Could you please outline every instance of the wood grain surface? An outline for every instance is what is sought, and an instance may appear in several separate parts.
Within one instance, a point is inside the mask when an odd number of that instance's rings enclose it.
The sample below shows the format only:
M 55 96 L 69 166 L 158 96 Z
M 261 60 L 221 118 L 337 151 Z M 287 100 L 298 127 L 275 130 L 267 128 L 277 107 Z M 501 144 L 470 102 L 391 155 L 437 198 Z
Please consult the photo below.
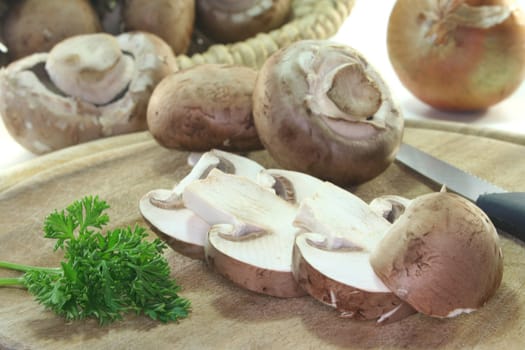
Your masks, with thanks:
M 503 282 L 496 295 L 477 312 L 452 319 L 435 319 L 416 314 L 396 323 L 378 326 L 373 322 L 356 321 L 340 318 L 335 311 L 309 297 L 281 299 L 260 295 L 240 289 L 207 269 L 204 262 L 190 259 L 171 251 L 166 252 L 174 276 L 183 287 L 182 295 L 192 301 L 192 312 L 189 318 L 173 324 L 161 324 L 142 317 L 129 315 L 125 320 L 103 328 L 93 320 L 66 322 L 37 304 L 25 290 L 17 288 L 0 288 L 0 349 L 365 349 L 374 348 L 397 349 L 521 349 L 525 348 L 525 246 L 502 233 L 501 238 L 505 264 Z M 56 208 L 60 209 L 85 195 L 97 194 L 111 205 L 109 212 L 112 227 L 138 224 L 145 225 L 138 210 L 138 199 L 151 189 L 170 188 L 189 171 L 185 153 L 161 148 L 144 132 L 97 141 L 50 154 L 0 174 L 0 259 L 37 265 L 56 266 L 62 257 L 52 250 L 54 241 L 42 238 L 42 223 L 45 216 Z M 509 190 L 525 191 L 525 146 L 515 142 L 467 133 L 433 128 L 406 127 L 405 141 Z M 439 187 L 395 162 L 379 177 L 363 185 L 349 189 L 367 201 L 382 194 L 398 194 L 410 197 L 439 189 Z M 276 166 L 265 152 L 256 152 L 249 155 L 269 168 Z M 0 270 L 0 277 L 16 276 L 12 271 Z

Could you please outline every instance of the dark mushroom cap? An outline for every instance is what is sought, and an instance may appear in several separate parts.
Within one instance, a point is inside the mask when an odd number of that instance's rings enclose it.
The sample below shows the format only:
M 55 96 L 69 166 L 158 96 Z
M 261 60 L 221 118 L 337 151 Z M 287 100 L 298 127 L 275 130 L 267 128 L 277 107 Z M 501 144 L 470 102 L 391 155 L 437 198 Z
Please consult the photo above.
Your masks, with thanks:
M 215 148 L 233 151 L 246 151 L 262 148 L 253 122 L 252 109 L 252 95 L 257 73 L 253 68 L 215 64 L 202 64 L 178 72 L 163 79 L 155 89 L 149 102 L 147 115 L 148 127 L 155 139 L 162 145 L 166 147 L 192 151 L 205 151 Z
M 474 204 L 459 196 L 451 193 L 441 192 L 421 196 L 413 200 L 376 248 L 370 259 L 374 271 L 393 292 L 420 312 L 431 316 L 448 317 L 475 310 L 484 304 L 495 293 L 501 282 L 503 270 L 503 260 L 496 229 L 484 212 Z
M 241 1 L 235 0 L 196 0 L 197 22 L 199 27 L 209 36 L 215 40 L 221 42 L 232 42 L 241 41 L 256 35 L 257 33 L 266 32 L 279 27 L 289 18 L 291 7 L 291 0 L 245 0 Z
M 307 173 L 340 185 L 358 184 L 377 176 L 393 161 L 401 141 L 404 122 L 401 113 L 392 99 L 390 92 L 380 76 L 367 62 L 363 56 L 351 48 L 326 41 L 304 39 L 274 53 L 265 63 L 259 73 L 253 97 L 255 123 L 261 141 L 270 154 L 282 167 Z
M 54 45 L 66 38 L 77 35 L 93 33 L 101 31 L 101 25 L 95 11 L 88 0 L 70 0 L 66 1 L 60 0 L 26 0 L 12 2 L 3 22 L 3 27 L 6 43 L 9 49 L 10 60 L 15 60 L 34 53 L 48 52 Z

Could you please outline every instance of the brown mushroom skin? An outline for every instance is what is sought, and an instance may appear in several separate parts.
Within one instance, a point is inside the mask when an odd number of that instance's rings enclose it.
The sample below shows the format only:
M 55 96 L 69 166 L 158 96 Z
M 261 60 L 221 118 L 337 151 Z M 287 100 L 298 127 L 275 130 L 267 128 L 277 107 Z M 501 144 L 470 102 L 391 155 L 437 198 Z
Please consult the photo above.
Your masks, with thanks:
M 294 244 L 293 257 L 293 266 L 294 276 L 300 286 L 311 296 L 325 304 L 334 307 L 341 315 L 341 317 L 359 320 L 368 320 L 377 319 L 404 303 L 394 293 L 384 293 L 370 292 L 349 286 L 334 280 L 322 274 L 306 261 L 302 255 L 298 247 Z M 406 317 L 415 311 L 407 312 Z M 388 321 L 395 321 L 398 319 L 392 319 Z
M 126 0 L 122 12 L 125 31 L 134 30 L 144 31 L 152 33 L 158 36 L 170 45 L 176 55 L 185 54 L 189 47 L 194 26 L 195 14 L 195 0 Z
M 95 105 L 78 98 L 73 98 L 59 91 L 50 80 L 44 67 L 48 57 L 48 53 L 33 54 L 11 63 L 6 68 L 0 69 L 0 114 L 9 133 L 23 147 L 36 154 L 42 154 L 69 146 L 104 137 L 138 131 L 147 129 L 146 112 L 148 102 L 155 85 L 164 77 L 177 69 L 175 58 L 171 49 L 163 40 L 150 33 L 132 32 L 134 33 L 124 33 L 116 37 L 122 50 L 131 53 L 136 60 L 135 74 L 127 90 L 106 105 Z
M 245 0 L 241 1 L 231 0 L 196 0 L 197 21 L 198 25 L 205 33 L 216 41 L 224 43 L 241 41 L 256 35 L 261 32 L 267 32 L 273 29 L 280 27 L 289 17 L 291 9 L 291 0 L 278 0 L 264 1 L 265 6 L 271 4 L 268 8 L 264 8 L 260 7 L 263 1 L 259 0 Z
M 24 0 L 12 2 L 6 15 L 3 27 L 5 38 L 5 43 L 9 49 L 9 56 L 11 61 L 39 52 L 47 52 L 56 44 L 66 38 L 77 35 L 93 33 L 101 31 L 101 25 L 95 11 L 88 0 L 70 0 L 66 1 L 60 0 Z
M 471 311 L 482 306 L 494 295 L 501 282 L 503 271 L 503 258 L 496 229 L 484 212 L 472 203 L 457 195 L 445 192 L 438 192 L 417 197 L 393 225 L 371 256 L 370 261 L 374 270 L 387 287 L 421 313 L 437 317 L 448 317 L 458 314 L 460 310 Z
M 362 69 L 372 70 L 363 56 L 349 47 L 319 40 L 303 40 L 281 49 L 268 58 L 259 71 L 253 97 L 253 111 L 255 124 L 261 141 L 270 154 L 281 167 L 306 173 L 342 186 L 359 184 L 369 180 L 384 171 L 394 160 L 402 138 L 404 124 L 401 112 L 394 103 L 386 86 L 380 77 L 375 72 L 371 84 L 383 85 L 381 93 L 384 102 L 380 110 L 383 115 L 388 114 L 386 118 L 384 128 L 379 128 L 364 116 L 351 121 L 327 117 L 325 112 L 315 112 L 308 105 L 307 96 L 316 94 L 309 81 L 312 76 L 317 80 L 328 74 L 322 72 L 306 73 L 303 62 L 309 59 L 322 61 L 321 67 L 329 66 L 334 57 L 340 61 L 350 60 Z M 343 76 L 339 81 L 344 87 L 340 89 L 336 84 L 330 91 L 344 101 L 350 101 L 351 97 Z M 364 99 L 357 98 L 358 104 Z
M 148 105 L 147 120 L 149 130 L 158 143 L 165 147 L 189 151 L 207 151 L 213 148 L 232 151 L 248 151 L 262 148 L 253 121 L 251 99 L 257 73 L 253 68 L 215 64 L 202 64 L 175 73 L 164 78 L 154 90 Z
M 232 257 L 215 248 L 210 242 L 206 242 L 204 249 L 206 262 L 210 268 L 235 284 L 245 289 L 258 293 L 283 298 L 288 298 L 301 297 L 307 295 L 305 291 L 296 281 L 292 273 L 288 271 L 274 271 L 247 264 Z

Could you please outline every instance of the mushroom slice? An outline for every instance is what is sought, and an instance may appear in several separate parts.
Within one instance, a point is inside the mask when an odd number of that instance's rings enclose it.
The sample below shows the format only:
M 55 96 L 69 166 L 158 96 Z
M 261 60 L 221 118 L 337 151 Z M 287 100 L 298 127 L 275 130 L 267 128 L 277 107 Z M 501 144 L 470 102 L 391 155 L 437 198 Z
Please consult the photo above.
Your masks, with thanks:
M 298 205 L 303 199 L 311 196 L 315 193 L 317 189 L 324 181 L 305 173 L 288 170 L 278 169 L 267 169 L 263 171 L 273 179 L 267 186 L 271 186 L 277 195 L 289 202 Z
M 404 212 L 407 206 L 410 204 L 411 200 L 401 196 L 395 195 L 385 195 L 376 198 L 372 200 L 369 204 L 370 208 L 377 213 L 382 216 L 386 219 L 391 223 L 398 219 Z
M 391 225 L 387 220 L 370 209 L 368 205 L 359 198 L 341 188 L 326 181 L 313 197 L 305 199 L 300 204 L 294 223 L 303 230 L 296 238 L 293 253 L 293 273 L 299 284 L 314 298 L 338 310 L 343 317 L 358 319 L 377 319 L 381 322 L 398 319 L 415 311 L 404 305 L 375 274 L 369 262 L 369 256 Z
M 213 269 L 232 282 L 248 290 L 279 297 L 295 297 L 305 295 L 293 277 L 291 269 L 292 248 L 295 235 L 298 230 L 292 223 L 296 213 L 296 206 L 275 195 L 274 192 L 245 177 L 226 174 L 214 168 L 206 179 L 195 181 L 188 185 L 183 193 L 184 205 L 212 225 L 205 248 L 207 262 Z
M 370 261 L 374 270 L 381 279 L 393 292 L 420 312 L 434 317 L 453 317 L 463 313 L 469 313 L 484 305 L 495 293 L 501 282 L 503 271 L 503 258 L 496 229 L 489 219 L 481 209 L 467 200 L 455 194 L 444 192 L 437 192 L 415 198 L 391 228 L 370 256 Z
M 146 109 L 152 90 L 163 77 L 177 70 L 175 57 L 170 47 L 159 38 L 149 33 L 134 32 L 124 33 L 116 37 L 105 34 L 89 34 L 72 37 L 58 44 L 48 53 L 37 53 L 16 61 L 0 71 L 0 113 L 8 131 L 16 141 L 33 153 L 40 154 L 103 137 L 132 132 L 146 129 Z
M 139 205 L 139 209 L 142 215 L 160 238 L 166 241 L 168 245 L 176 251 L 191 258 L 204 259 L 204 246 L 210 226 L 192 211 L 184 207 L 182 199 L 182 194 L 187 185 L 194 181 L 205 178 L 212 169 L 216 168 L 224 172 L 252 178 L 254 181 L 261 178 L 260 173 L 264 168 L 256 162 L 245 157 L 218 150 L 212 150 L 201 155 L 189 174 L 176 184 L 172 190 L 160 189 L 151 191 L 141 198 Z
M 185 208 L 181 208 L 176 210 L 159 208 L 152 203 L 152 197 L 158 201 L 167 200 L 172 194 L 172 190 L 159 189 L 151 191 L 141 198 L 139 205 L 139 209 L 143 217 L 152 228 L 156 235 L 163 240 L 173 249 L 181 254 L 194 259 L 204 259 L 204 255 L 203 242 L 205 242 L 210 226 L 192 211 Z

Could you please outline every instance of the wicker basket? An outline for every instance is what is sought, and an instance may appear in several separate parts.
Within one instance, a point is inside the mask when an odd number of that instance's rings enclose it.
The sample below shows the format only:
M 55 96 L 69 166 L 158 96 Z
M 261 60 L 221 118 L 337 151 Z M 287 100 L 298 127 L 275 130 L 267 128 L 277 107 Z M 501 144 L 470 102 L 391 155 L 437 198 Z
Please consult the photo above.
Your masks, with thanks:
M 261 33 L 244 41 L 226 45 L 216 44 L 209 47 L 205 52 L 194 54 L 190 56 L 182 55 L 177 56 L 177 62 L 181 70 L 197 64 L 208 63 L 240 64 L 258 69 L 268 57 L 277 50 L 299 40 L 308 39 L 325 39 L 334 35 L 351 12 L 355 0 L 292 0 L 292 14 L 289 22 L 279 28 L 267 33 Z

